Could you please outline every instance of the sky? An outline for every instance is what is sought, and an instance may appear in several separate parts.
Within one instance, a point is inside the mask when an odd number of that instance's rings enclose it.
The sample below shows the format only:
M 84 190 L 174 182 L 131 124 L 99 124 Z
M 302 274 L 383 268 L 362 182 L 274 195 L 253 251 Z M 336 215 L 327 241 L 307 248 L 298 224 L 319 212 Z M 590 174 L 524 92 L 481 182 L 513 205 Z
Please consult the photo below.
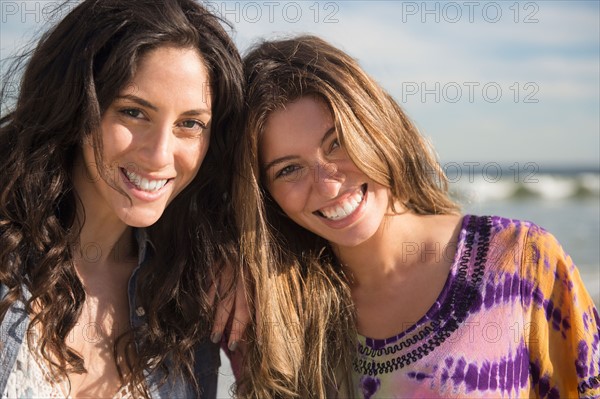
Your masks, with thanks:
M 541 168 L 572 167 L 600 168 L 600 1 L 510 1 L 305 1 L 208 1 L 207 7 L 229 20 L 234 28 L 232 35 L 242 54 L 261 39 L 278 38 L 304 33 L 318 35 L 350 54 L 395 98 L 434 146 L 442 162 L 496 163 L 521 167 L 533 162 Z M 0 58 L 6 59 L 56 18 L 47 12 L 58 2 L 0 0 Z

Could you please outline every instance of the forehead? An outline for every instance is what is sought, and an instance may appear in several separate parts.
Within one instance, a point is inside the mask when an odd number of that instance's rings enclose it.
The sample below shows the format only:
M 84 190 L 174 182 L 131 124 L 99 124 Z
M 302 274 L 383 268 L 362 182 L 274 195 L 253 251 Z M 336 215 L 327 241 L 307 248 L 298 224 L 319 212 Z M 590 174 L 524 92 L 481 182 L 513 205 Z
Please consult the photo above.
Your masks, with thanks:
M 206 105 L 210 104 L 209 75 L 205 63 L 198 50 L 192 48 L 164 46 L 147 51 L 139 60 L 131 81 L 124 89 L 125 94 L 147 96 L 158 99 L 163 98 L 183 103 L 192 102 Z
M 271 113 L 268 118 L 260 142 L 260 150 L 264 157 L 274 152 L 290 152 L 304 144 L 312 143 L 318 146 L 324 134 L 333 126 L 334 122 L 332 114 L 328 106 L 323 100 L 313 97 L 303 97 L 288 104 L 283 108 L 277 110 Z

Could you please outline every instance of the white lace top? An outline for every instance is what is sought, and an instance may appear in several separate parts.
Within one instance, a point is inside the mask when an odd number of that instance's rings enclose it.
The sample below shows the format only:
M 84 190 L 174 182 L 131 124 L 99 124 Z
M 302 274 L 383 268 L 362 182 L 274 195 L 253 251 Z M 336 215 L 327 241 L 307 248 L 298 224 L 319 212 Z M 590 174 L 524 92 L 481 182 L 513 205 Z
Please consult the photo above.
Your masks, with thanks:
M 68 382 L 65 380 L 58 380 L 53 376 L 42 357 L 29 350 L 28 340 L 25 338 L 21 346 L 13 369 L 8 379 L 6 389 L 2 394 L 2 398 L 18 399 L 29 398 L 71 398 L 68 394 Z M 118 391 L 113 397 L 113 399 L 133 399 L 132 395 L 127 385 Z

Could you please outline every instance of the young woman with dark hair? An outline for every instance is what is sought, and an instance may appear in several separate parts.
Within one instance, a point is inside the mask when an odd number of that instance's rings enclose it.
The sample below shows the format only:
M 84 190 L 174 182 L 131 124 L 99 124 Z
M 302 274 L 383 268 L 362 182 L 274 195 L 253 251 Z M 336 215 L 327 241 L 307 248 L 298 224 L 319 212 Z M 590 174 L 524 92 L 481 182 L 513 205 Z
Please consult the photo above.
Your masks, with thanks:
M 42 37 L 34 50 L 18 59 L 8 75 L 14 79 L 24 67 L 15 104 L 0 121 L 0 393 L 5 397 L 215 397 L 219 347 L 209 341 L 219 341 L 227 318 L 213 323 L 214 312 L 209 293 L 211 284 L 216 287 L 224 265 L 230 265 L 228 279 L 233 283 L 211 296 L 232 294 L 239 275 L 249 282 L 253 281 L 251 256 L 239 258 L 239 212 L 234 205 L 232 158 L 240 130 L 238 123 L 243 104 L 241 59 L 221 20 L 193 0 L 85 0 Z M 6 85 L 2 93 L 3 105 L 8 102 Z

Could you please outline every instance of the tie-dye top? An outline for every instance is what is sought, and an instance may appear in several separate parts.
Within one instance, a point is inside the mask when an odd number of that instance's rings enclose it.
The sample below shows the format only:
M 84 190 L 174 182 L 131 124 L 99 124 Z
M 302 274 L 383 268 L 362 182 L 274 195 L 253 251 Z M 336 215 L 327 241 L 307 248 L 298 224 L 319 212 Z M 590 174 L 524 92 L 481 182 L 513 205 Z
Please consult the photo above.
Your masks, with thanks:
M 360 398 L 578 398 L 600 398 L 600 322 L 597 310 L 582 283 L 577 268 L 552 235 L 533 223 L 496 217 L 464 216 L 457 249 L 449 276 L 436 302 L 422 319 L 401 334 L 384 340 L 359 337 L 358 356 L 354 364 L 354 383 Z

